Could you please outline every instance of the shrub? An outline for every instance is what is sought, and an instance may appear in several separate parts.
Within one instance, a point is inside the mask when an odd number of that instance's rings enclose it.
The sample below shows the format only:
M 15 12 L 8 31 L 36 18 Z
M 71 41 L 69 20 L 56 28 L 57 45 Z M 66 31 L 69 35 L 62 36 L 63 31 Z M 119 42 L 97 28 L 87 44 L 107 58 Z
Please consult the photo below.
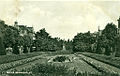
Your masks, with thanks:
M 52 60 L 55 62 L 63 62 L 67 59 L 69 58 L 65 56 L 58 56 L 54 59 Z

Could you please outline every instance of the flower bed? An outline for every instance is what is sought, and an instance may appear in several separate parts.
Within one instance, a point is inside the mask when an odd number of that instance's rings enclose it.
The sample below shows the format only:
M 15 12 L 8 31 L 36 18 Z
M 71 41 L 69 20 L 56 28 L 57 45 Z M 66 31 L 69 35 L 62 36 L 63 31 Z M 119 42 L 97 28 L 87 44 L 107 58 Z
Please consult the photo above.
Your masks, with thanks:
M 64 56 L 58 56 L 52 60 L 55 62 L 65 62 L 66 60 L 70 60 L 68 57 Z
M 32 57 L 35 56 L 42 54 L 38 52 L 33 52 L 35 53 L 26 54 L 18 55 L 12 54 L 14 55 L 8 55 L 0 56 L 0 64 L 10 63 L 8 62 L 10 62 L 19 60 Z
M 37 75 L 44 76 L 61 76 L 59 75 L 64 76 L 120 76 L 117 74 L 119 73 L 115 71 L 117 70 L 111 70 L 111 68 L 110 68 L 104 64 L 102 64 L 98 62 L 95 60 L 94 60 L 82 55 L 79 56 L 82 58 L 82 59 L 90 64 L 100 70 L 103 70 L 102 73 L 98 74 L 99 73 L 90 74 L 92 73 L 83 72 L 85 73 L 77 72 L 76 73 L 76 69 L 71 69 L 73 70 L 68 69 L 69 67 L 70 66 L 66 66 L 62 63 L 54 63 L 56 64 L 52 63 L 48 63 L 47 61 L 49 60 L 47 58 L 43 58 L 33 61 L 29 63 L 27 63 L 23 65 L 13 68 L 12 68 L 9 70 L 6 71 L 15 72 L 27 72 L 32 74 L 30 75 L 39 76 Z M 19 74 L 19 76 L 20 76 L 23 74 Z M 10 75 L 13 76 L 13 74 Z M 24 75 L 24 76 L 28 76 L 26 75 Z M 59 64 L 61 65 L 56 65 Z M 117 73 L 112 73 L 115 72 Z
M 114 57 L 103 55 L 92 53 L 81 53 L 84 55 L 95 59 L 103 62 L 109 64 L 118 68 L 120 68 L 120 57 Z
M 104 63 L 91 58 L 87 57 L 83 55 L 79 55 L 82 59 L 90 65 L 92 66 L 101 72 L 106 73 L 119 74 L 120 76 L 120 69 L 117 68 Z
M 88 72 L 83 73 L 79 72 L 81 73 L 76 73 L 76 70 L 75 69 L 71 70 L 68 70 L 68 67 L 67 67 L 63 65 L 56 66 L 56 65 L 49 63 L 32 63 L 34 64 L 30 63 L 32 64 L 27 65 L 27 67 L 23 67 L 20 69 L 16 68 L 14 71 L 16 70 L 18 72 L 27 72 L 31 74 L 27 74 L 25 75 L 25 73 L 24 76 L 118 76 L 120 75 L 108 73 L 100 73 L 102 74 L 95 73 L 97 74 L 93 73 L 95 74 L 87 73 Z M 23 74 L 16 74 L 15 76 L 19 75 L 17 76 L 19 76 L 23 75 Z M 11 74 L 8 76 L 12 76 L 15 74 Z M 40 62 L 42 61 L 44 60 L 40 60 Z
M 35 57 L 24 59 L 12 62 L 4 64 L 1 64 L 0 66 L 0 70 L 1 72 L 8 69 L 21 65 L 27 63 L 38 59 L 42 57 L 39 56 L 35 56 Z

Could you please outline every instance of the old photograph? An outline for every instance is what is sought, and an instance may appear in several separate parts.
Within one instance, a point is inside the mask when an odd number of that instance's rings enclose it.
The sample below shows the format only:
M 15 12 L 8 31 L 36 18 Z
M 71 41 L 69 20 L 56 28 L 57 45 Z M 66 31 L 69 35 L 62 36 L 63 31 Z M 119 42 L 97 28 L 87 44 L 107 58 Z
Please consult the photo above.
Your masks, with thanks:
M 0 0 L 0 76 L 120 76 L 120 0 Z

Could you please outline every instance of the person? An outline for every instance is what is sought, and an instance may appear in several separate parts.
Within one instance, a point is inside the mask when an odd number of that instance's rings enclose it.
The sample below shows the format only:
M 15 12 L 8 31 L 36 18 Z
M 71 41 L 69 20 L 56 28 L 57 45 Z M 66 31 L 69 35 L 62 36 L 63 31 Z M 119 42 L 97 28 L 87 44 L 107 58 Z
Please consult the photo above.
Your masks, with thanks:
M 22 54 L 23 52 L 23 46 L 19 46 L 19 53 Z

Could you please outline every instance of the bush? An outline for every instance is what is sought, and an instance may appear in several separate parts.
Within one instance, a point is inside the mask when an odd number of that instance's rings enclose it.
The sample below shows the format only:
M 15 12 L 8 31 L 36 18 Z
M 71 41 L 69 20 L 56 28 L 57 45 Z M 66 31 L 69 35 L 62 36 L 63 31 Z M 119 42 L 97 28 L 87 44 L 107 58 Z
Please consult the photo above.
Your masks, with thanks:
M 54 59 L 52 60 L 55 62 L 63 62 L 67 59 L 69 58 L 65 56 L 58 56 Z

